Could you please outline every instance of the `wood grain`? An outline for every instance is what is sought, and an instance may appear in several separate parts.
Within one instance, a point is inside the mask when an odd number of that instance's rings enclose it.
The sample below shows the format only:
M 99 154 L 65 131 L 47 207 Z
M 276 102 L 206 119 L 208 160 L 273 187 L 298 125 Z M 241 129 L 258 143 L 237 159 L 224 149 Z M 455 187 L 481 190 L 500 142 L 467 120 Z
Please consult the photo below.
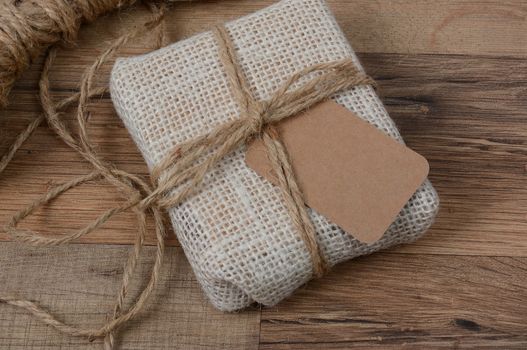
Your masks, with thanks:
M 498 1 L 486 0 L 399 0 L 395 1 L 329 0 L 330 6 L 367 70 L 379 83 L 381 97 L 409 146 L 426 156 L 431 164 L 430 176 L 441 197 L 441 211 L 432 229 L 418 242 L 343 264 L 322 280 L 314 281 L 286 301 L 262 312 L 251 310 L 235 314 L 219 314 L 205 301 L 179 248 L 170 248 L 160 288 L 146 312 L 146 318 L 135 322 L 123 333 L 122 348 L 344 349 L 352 348 L 377 349 L 422 348 L 527 349 L 526 309 L 527 289 L 527 186 L 527 5 L 521 0 Z M 81 324 L 98 324 L 112 305 L 127 248 L 115 244 L 132 242 L 136 219 L 126 212 L 79 241 L 84 244 L 46 250 L 25 249 L 7 241 L 0 244 L 0 291 L 16 291 L 59 311 L 62 318 Z M 84 161 L 57 140 L 46 127 L 40 127 L 0 178 L 0 225 L 51 185 L 90 171 Z M 82 29 L 78 46 L 62 49 L 52 72 L 52 91 L 57 100 L 75 91 L 83 70 L 106 46 L 108 41 L 148 17 L 147 9 L 139 7 L 102 19 Z M 88 184 L 72 191 L 36 213 L 23 227 L 41 230 L 45 234 L 62 234 L 84 224 L 121 199 L 115 191 L 105 184 Z M 145 164 L 113 109 L 108 95 L 90 104 L 90 134 L 102 155 L 124 169 L 147 177 Z M 212 27 L 215 23 L 245 15 L 273 2 L 269 0 L 228 0 L 175 4 L 169 14 L 166 28 L 171 42 Z M 19 312 L 0 304 L 0 348 L 13 349 L 100 348 L 81 339 L 63 337 Z M 16 85 L 9 110 L 0 111 L 0 155 L 22 128 L 40 112 L 36 88 L 42 61 L 40 57 Z M 152 39 L 146 36 L 128 44 L 119 55 L 139 55 L 152 49 Z M 106 85 L 111 64 L 104 65 L 97 84 Z M 72 109 L 62 116 L 75 129 Z M 143 271 L 136 284 L 147 280 Z M 178 245 L 172 234 L 168 244 Z M 8 239 L 0 230 L 0 240 Z
M 0 294 L 8 293 L 40 302 L 50 311 L 54 311 L 59 318 L 73 324 L 94 328 L 101 325 L 112 310 L 122 277 L 123 267 L 130 248 L 126 246 L 108 245 L 76 245 L 39 249 L 22 247 L 17 244 L 4 242 L 0 247 Z M 213 308 L 204 297 L 180 248 L 169 248 L 165 255 L 165 262 L 157 288 L 140 316 L 123 330 L 118 340 L 120 349 L 254 349 L 258 346 L 259 310 L 248 310 L 238 313 L 223 313 Z M 23 311 L 0 303 L 0 349 L 101 349 L 101 341 L 90 343 L 84 338 L 76 338 L 65 336 L 33 319 Z M 137 296 L 140 287 L 147 283 L 154 256 L 154 247 L 147 247 L 144 259 L 140 261 L 138 275 L 131 283 L 130 300 Z
M 527 241 L 522 237 L 527 230 L 527 188 L 523 185 L 527 177 L 527 76 L 527 62 L 520 58 L 496 58 L 450 55 L 418 55 L 362 54 L 362 60 L 367 68 L 379 82 L 383 100 L 409 146 L 421 153 L 429 160 L 431 166 L 430 177 L 440 194 L 442 209 L 433 228 L 425 238 L 408 247 L 403 251 L 451 254 L 474 254 L 518 256 L 527 256 Z
M 475 257 L 428 255 L 409 256 L 385 253 L 357 259 L 340 266 L 323 279 L 311 282 L 292 297 L 276 307 L 262 310 L 260 341 L 260 349 L 400 349 L 525 349 L 527 345 L 527 305 L 523 302 L 527 296 L 527 259 L 510 257 Z

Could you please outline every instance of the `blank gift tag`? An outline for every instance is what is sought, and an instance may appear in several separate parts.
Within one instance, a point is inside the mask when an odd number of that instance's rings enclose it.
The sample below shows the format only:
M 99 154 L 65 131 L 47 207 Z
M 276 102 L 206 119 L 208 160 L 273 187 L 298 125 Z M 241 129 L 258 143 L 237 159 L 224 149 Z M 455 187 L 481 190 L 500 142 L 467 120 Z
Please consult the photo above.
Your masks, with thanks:
M 290 158 L 297 181 L 304 195 L 306 204 L 363 243 L 372 243 L 380 239 L 400 211 L 426 178 L 429 170 L 428 162 L 425 158 L 386 135 L 375 127 L 364 121 L 347 109 L 332 101 L 325 101 L 303 113 L 286 119 L 277 125 L 280 136 Z M 246 155 L 246 161 L 249 167 L 276 185 L 276 178 L 261 140 L 256 140 L 249 144 Z

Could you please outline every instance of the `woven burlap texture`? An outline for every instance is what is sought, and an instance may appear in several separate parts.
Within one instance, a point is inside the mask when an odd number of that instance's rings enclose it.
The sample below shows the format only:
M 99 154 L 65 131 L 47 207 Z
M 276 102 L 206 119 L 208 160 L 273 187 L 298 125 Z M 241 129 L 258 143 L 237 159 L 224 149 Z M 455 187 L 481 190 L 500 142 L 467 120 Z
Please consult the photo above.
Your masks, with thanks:
M 207 296 L 218 309 L 230 311 L 241 309 L 256 301 L 265 305 L 274 305 L 312 278 L 312 264 L 304 243 L 293 227 L 279 190 L 248 167 L 245 162 L 245 147 L 241 147 L 208 173 L 199 191 L 184 203 L 169 210 L 169 215 L 178 238 Z M 230 91 L 226 75 L 218 56 L 218 46 L 211 32 L 205 32 L 146 55 L 118 60 L 113 68 L 110 83 L 112 99 L 117 111 L 151 169 L 177 145 L 210 131 L 216 126 L 239 117 L 239 110 Z M 310 65 L 351 57 L 359 68 L 360 63 L 325 3 L 319 0 L 287 0 L 226 24 L 236 48 L 240 63 L 256 99 L 266 99 L 292 74 Z M 317 232 L 317 240 L 327 261 L 331 265 L 398 244 L 415 240 L 427 230 L 436 215 L 439 202 L 435 191 L 428 179 L 412 197 L 380 240 L 372 244 L 363 244 L 316 212 L 309 210 Z M 332 95 L 334 100 L 403 144 L 402 138 L 373 89 L 367 85 Z

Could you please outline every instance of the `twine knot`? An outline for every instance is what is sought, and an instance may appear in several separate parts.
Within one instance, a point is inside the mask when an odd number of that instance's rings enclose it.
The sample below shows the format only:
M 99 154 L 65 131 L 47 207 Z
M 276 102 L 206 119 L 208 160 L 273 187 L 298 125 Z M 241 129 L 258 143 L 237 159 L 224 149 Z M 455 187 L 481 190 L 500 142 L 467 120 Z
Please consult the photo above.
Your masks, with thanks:
M 264 125 L 266 125 L 266 119 L 267 115 L 264 112 L 263 108 L 261 104 L 259 104 L 260 107 L 251 112 L 249 112 L 246 121 L 248 128 L 253 136 L 257 136 L 261 134 L 263 130 Z
M 272 125 L 283 119 L 299 113 L 314 104 L 328 98 L 334 93 L 342 89 L 374 82 L 371 78 L 358 70 L 351 59 L 347 59 L 310 66 L 291 76 L 268 100 L 258 101 L 254 96 L 244 74 L 228 32 L 224 26 L 217 26 L 213 31 L 218 47 L 218 52 L 229 82 L 232 93 L 240 109 L 240 119 L 225 123 L 207 134 L 181 144 L 153 168 L 152 175 L 157 182 L 157 187 L 148 200 L 153 202 L 158 194 L 162 196 L 157 200 L 160 207 L 169 208 L 179 204 L 196 190 L 207 172 L 228 154 L 238 147 L 248 142 L 255 137 L 262 137 L 268 157 L 276 174 L 285 202 L 285 206 L 300 237 L 305 243 L 313 264 L 313 276 L 320 277 L 329 268 L 317 242 L 316 233 L 304 203 L 302 192 L 297 183 L 286 150 L 280 141 L 278 132 Z M 169 192 L 178 187 L 177 194 L 163 197 L 163 193 Z M 205 154 L 210 154 L 201 164 L 195 165 Z M 291 88 L 296 85 L 301 85 L 296 89 Z
M 98 329 L 79 329 L 60 322 L 36 305 L 1 297 L 5 302 L 25 308 L 45 322 L 70 335 L 94 337 L 105 337 L 105 344 L 113 344 L 113 334 L 116 329 L 134 317 L 141 309 L 155 286 L 162 260 L 165 230 L 161 210 L 171 208 L 182 203 L 199 189 L 207 173 L 229 154 L 256 137 L 262 139 L 282 193 L 285 207 L 299 236 L 304 243 L 312 263 L 313 276 L 320 278 L 329 267 L 318 244 L 315 230 L 304 202 L 302 192 L 297 183 L 288 155 L 273 124 L 288 117 L 295 115 L 341 90 L 365 84 L 373 84 L 373 80 L 358 69 L 350 58 L 309 66 L 292 75 L 266 101 L 257 101 L 249 86 L 229 35 L 225 27 L 217 26 L 213 32 L 218 48 L 218 53 L 234 98 L 239 107 L 240 117 L 225 123 L 198 137 L 181 143 L 164 157 L 152 170 L 153 187 L 137 176 L 114 168 L 99 158 L 88 139 L 86 129 L 86 104 L 90 96 L 91 80 L 101 62 L 96 62 L 81 85 L 77 118 L 80 129 L 80 141 L 76 141 L 58 117 L 54 107 L 48 103 L 43 103 L 46 117 L 59 136 L 94 166 L 94 172 L 54 187 L 28 207 L 14 215 L 5 230 L 13 237 L 33 244 L 52 245 L 67 243 L 98 228 L 114 215 L 129 209 L 133 210 L 137 216 L 139 231 L 133 252 L 125 270 L 122 287 L 114 314 L 114 318 Z M 96 179 L 104 179 L 119 189 L 128 197 L 124 204 L 108 210 L 84 228 L 62 237 L 46 237 L 30 231 L 18 229 L 17 225 L 35 210 L 72 188 Z M 152 214 L 155 222 L 158 250 L 150 281 L 135 303 L 126 311 L 121 310 L 128 282 L 135 266 L 146 234 L 146 213 Z M 40 100 L 49 102 L 49 96 L 43 93 Z M 155 26 L 158 20 L 153 20 L 149 26 Z M 116 46 L 121 45 L 126 41 L 120 40 Z

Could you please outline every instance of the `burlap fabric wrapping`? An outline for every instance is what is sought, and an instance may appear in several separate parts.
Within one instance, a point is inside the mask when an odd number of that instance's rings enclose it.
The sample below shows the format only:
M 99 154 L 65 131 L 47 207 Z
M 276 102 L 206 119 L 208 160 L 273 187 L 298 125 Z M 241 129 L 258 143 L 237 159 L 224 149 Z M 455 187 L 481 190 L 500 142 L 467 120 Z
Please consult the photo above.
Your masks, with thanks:
M 168 210 L 176 233 L 203 289 L 214 305 L 222 310 L 236 310 L 247 306 L 255 301 L 267 305 L 275 304 L 313 277 L 312 258 L 292 222 L 279 189 L 269 183 L 246 166 L 244 158 L 245 145 L 226 157 L 206 175 L 198 191 L 183 203 Z M 152 171 L 178 145 L 210 132 L 219 125 L 239 118 L 241 111 L 230 87 L 225 69 L 220 60 L 217 40 L 210 31 L 143 56 L 118 60 L 113 69 L 110 83 L 112 98 L 116 108 Z M 252 94 L 259 100 L 266 100 L 294 73 L 312 65 L 350 58 L 362 70 L 353 51 L 324 2 L 319 0 L 286 0 L 253 14 L 225 24 Z M 370 245 L 361 243 L 314 211 L 308 210 L 315 228 L 318 245 L 325 260 L 331 266 L 340 262 L 398 244 L 413 241 L 423 234 L 431 224 L 438 209 L 438 197 L 430 182 L 426 181 L 413 196 L 381 239 Z M 331 98 L 402 143 L 403 139 L 371 86 L 359 86 L 334 94 Z M 304 77 L 300 84 L 310 78 Z

